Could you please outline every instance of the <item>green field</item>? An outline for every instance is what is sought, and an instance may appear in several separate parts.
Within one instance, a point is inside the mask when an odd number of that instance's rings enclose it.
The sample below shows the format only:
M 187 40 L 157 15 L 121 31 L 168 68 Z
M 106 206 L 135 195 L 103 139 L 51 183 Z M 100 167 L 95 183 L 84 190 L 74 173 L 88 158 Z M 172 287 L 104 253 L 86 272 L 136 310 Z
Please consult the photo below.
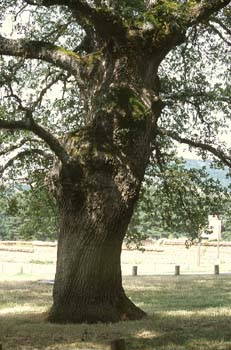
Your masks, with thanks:
M 141 321 L 125 321 L 117 324 L 77 325 L 68 324 L 63 326 L 46 323 L 46 313 L 51 303 L 52 286 L 40 284 L 36 281 L 25 281 L 25 275 L 16 281 L 0 281 L 0 342 L 4 350 L 11 350 L 15 349 L 26 350 L 44 349 L 49 350 L 100 349 L 104 350 L 109 349 L 109 341 L 123 337 L 126 341 L 126 349 L 155 350 L 195 350 L 206 349 L 223 350 L 231 349 L 231 276 L 227 275 L 219 276 L 200 276 L 128 277 L 124 277 L 125 288 L 131 299 L 148 313 L 147 318 Z

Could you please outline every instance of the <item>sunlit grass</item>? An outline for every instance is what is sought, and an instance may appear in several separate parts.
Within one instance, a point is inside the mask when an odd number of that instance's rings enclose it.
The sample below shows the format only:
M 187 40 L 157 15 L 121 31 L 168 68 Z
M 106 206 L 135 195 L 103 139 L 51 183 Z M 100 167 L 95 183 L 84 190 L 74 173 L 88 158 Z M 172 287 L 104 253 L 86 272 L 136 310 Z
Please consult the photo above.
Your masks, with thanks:
M 231 276 L 222 276 L 138 277 L 130 277 L 124 278 L 125 289 L 134 302 L 141 307 L 148 313 L 148 317 L 140 321 L 128 321 L 115 324 L 79 325 L 54 325 L 46 322 L 46 313 L 52 301 L 52 286 L 30 281 L 6 281 L 0 283 L 0 341 L 3 345 L 3 350 L 34 350 L 38 349 L 51 350 L 98 349 L 107 350 L 110 340 L 122 337 L 126 339 L 127 349 L 154 350 L 226 350 L 231 349 Z

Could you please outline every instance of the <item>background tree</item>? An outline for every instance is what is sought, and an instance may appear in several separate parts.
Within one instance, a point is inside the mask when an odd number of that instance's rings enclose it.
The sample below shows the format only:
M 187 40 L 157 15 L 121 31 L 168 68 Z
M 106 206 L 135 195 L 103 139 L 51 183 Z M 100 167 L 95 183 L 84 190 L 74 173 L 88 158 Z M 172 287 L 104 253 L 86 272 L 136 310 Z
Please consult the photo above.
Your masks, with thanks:
M 41 172 L 45 165 L 50 170 L 49 183 L 55 194 L 59 217 L 58 255 L 54 291 L 54 300 L 49 319 L 56 322 L 105 322 L 141 318 L 146 314 L 134 305 L 126 296 L 122 286 L 120 263 L 121 245 L 138 198 L 145 171 L 151 155 L 155 156 L 157 162 L 164 161 L 165 149 L 173 147 L 173 140 L 201 149 L 204 157 L 208 151 L 230 167 L 231 156 L 216 137 L 216 133 L 224 126 L 229 106 L 228 101 L 230 94 L 227 77 L 229 71 L 223 72 L 227 59 L 227 50 L 230 46 L 228 21 L 230 11 L 229 0 L 174 1 L 158 0 L 154 2 L 136 1 L 64 0 L 2 0 L 1 5 L 2 21 L 12 14 L 19 36 L 9 38 L 3 32 L 0 38 L 0 53 L 2 57 L 1 83 L 3 96 L 0 117 L 2 148 L 1 153 L 6 157 L 1 171 L 14 177 L 16 165 L 22 165 L 21 174 L 22 178 L 31 160 L 32 171 Z M 217 66 L 222 63 L 222 73 Z M 214 82 L 222 77 L 222 83 Z M 215 113 L 222 108 L 223 113 Z M 211 56 L 216 45 L 215 55 Z M 8 170 L 13 163 L 14 169 Z
M 136 242 L 138 246 L 142 244 L 142 238 L 148 237 L 159 238 L 179 237 L 182 236 L 192 240 L 199 237 L 202 231 L 209 231 L 208 214 L 218 213 L 224 217 L 225 222 L 228 216 L 230 200 L 229 188 L 223 186 L 218 179 L 210 177 L 207 173 L 204 167 L 200 169 L 190 168 L 185 168 L 186 160 L 170 158 L 173 160 L 167 164 L 161 163 L 161 169 L 152 163 L 148 166 L 145 179 L 138 203 L 131 221 L 129 227 L 126 239 L 129 243 Z M 226 237 L 227 240 L 229 238 L 228 231 Z
M 53 197 L 52 197 L 44 186 L 39 186 L 39 182 L 37 182 L 34 187 L 16 184 L 0 189 L 0 215 L 1 219 L 0 226 L 0 239 L 3 240 L 51 240 L 53 241 L 57 239 L 57 217 L 56 208 Z
M 0 228 L 0 239 L 3 240 L 16 240 L 18 237 L 18 227 L 21 223 L 21 221 L 18 215 L 17 204 L 14 198 L 13 199 L 9 190 L 5 190 L 1 187 L 0 198 L 0 223 L 1 221 Z

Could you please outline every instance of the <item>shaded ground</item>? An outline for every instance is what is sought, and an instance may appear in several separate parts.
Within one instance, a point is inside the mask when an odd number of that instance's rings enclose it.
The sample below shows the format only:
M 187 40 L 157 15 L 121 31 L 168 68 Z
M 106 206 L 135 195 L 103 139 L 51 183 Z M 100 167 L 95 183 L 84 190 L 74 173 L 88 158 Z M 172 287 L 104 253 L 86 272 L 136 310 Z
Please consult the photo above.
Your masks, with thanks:
M 132 299 L 148 313 L 148 317 L 141 321 L 131 321 L 121 322 L 117 324 L 77 325 L 70 324 L 62 326 L 50 324 L 45 321 L 48 308 L 51 303 L 52 286 L 40 285 L 36 282 L 26 281 L 9 281 L 0 283 L 0 341 L 3 345 L 3 350 L 11 350 L 15 349 L 26 350 L 44 349 L 48 350 L 97 349 L 108 350 L 108 342 L 113 339 L 122 337 L 126 339 L 127 349 L 154 350 L 182 350 L 207 349 L 226 350 L 231 349 L 231 276 L 211 276 L 149 277 L 128 277 L 124 278 L 125 289 Z

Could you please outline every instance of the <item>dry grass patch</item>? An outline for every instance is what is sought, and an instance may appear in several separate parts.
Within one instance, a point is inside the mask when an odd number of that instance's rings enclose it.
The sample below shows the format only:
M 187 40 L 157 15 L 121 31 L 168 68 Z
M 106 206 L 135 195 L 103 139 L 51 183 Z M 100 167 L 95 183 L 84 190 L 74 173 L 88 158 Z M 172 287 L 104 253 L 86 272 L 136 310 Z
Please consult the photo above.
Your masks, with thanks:
M 9 281 L 0 283 L 0 341 L 3 345 L 3 350 L 31 350 L 39 349 L 50 350 L 99 349 L 106 350 L 110 340 L 122 337 L 126 339 L 127 349 L 154 350 L 203 350 L 226 350 L 231 349 L 231 276 L 192 276 L 166 277 L 130 277 L 124 278 L 125 289 L 132 299 L 148 313 L 148 317 L 141 321 L 120 322 L 116 324 L 78 325 L 54 325 L 46 322 L 46 313 L 51 303 L 52 286 L 46 285 L 41 285 L 36 282 L 26 281 Z

